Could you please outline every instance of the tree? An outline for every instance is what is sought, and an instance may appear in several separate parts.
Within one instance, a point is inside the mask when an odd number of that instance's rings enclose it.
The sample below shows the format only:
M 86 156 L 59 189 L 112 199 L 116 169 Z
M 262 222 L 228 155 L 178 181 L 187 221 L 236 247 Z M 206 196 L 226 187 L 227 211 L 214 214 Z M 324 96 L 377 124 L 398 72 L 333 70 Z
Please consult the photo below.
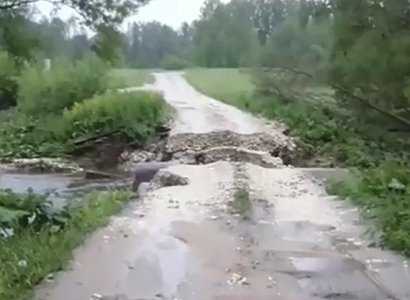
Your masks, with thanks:
M 254 5 L 249 1 L 243 0 L 233 1 L 227 4 L 224 4 L 216 0 L 208 0 L 203 6 L 200 19 L 194 23 L 193 48 L 195 60 L 197 64 L 208 67 L 236 67 L 247 64 L 254 48 L 258 44 L 252 21 L 254 13 Z
M 51 1 L 56 7 L 66 6 L 75 10 L 83 19 L 86 25 L 96 28 L 103 25 L 106 26 L 112 26 L 120 23 L 128 16 L 137 10 L 140 6 L 149 2 L 149 0 L 115 0 L 117 1 L 109 0 L 57 0 Z M 30 5 L 40 1 L 38 0 L 0 0 L 0 11 L 7 12 L 13 11 L 17 9 L 23 9 Z

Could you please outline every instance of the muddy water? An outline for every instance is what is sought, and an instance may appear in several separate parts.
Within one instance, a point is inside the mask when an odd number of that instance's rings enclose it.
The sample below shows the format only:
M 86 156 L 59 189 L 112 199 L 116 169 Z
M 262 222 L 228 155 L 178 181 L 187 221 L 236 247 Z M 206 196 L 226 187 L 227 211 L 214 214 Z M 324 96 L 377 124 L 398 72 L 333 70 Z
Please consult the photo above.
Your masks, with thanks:
M 218 299 L 281 299 L 285 300 L 324 299 L 410 299 L 410 271 L 405 259 L 391 252 L 369 247 L 374 242 L 365 236 L 369 225 L 363 223 L 357 210 L 346 202 L 341 202 L 327 195 L 312 174 L 324 174 L 323 169 L 315 172 L 277 165 L 272 169 L 245 162 L 218 161 L 205 165 L 175 165 L 168 168 L 167 172 L 189 179 L 187 185 L 163 186 L 153 185 L 148 188 L 140 202 L 132 204 L 122 215 L 113 218 L 110 225 L 97 231 L 76 252 L 68 270 L 56 275 L 55 281 L 43 284 L 36 292 L 36 300 L 137 299 L 181 299 L 185 300 Z M 235 109 L 201 95 L 188 85 L 178 72 L 156 74 L 155 89 L 162 91 L 167 101 L 176 108 L 177 114 L 172 134 L 187 133 L 202 133 L 218 130 L 229 130 L 243 134 L 269 132 L 280 142 L 287 138 L 280 133 L 280 126 L 256 119 Z M 251 209 L 245 216 L 235 215 L 230 204 L 238 184 L 246 184 L 250 193 Z
M 16 170 L 12 170 L 8 168 L 0 168 L 0 189 L 9 189 L 16 193 L 25 193 L 29 190 L 33 191 L 34 193 L 48 195 L 48 199 L 53 203 L 54 208 L 59 209 L 63 208 L 70 200 L 79 200 L 92 191 L 97 190 L 106 190 L 110 188 L 114 188 L 124 186 L 129 186 L 129 182 L 125 180 L 85 180 L 83 174 L 67 173 L 56 173 L 44 174 L 26 173 Z

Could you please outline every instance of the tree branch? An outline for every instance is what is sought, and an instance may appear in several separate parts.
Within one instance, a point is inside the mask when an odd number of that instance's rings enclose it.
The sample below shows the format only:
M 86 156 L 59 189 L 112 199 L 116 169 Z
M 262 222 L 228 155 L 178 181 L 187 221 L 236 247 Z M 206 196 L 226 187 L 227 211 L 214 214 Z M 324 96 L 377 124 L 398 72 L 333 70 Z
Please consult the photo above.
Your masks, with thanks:
M 13 1 L 6 1 L 6 3 L 4 3 L 0 4 L 0 10 L 8 10 L 17 8 L 21 6 L 37 2 L 39 0 L 15 0 Z
M 372 109 L 393 119 L 409 127 L 410 127 L 410 120 L 408 120 L 393 113 L 385 110 L 372 103 L 361 97 L 353 94 L 349 91 L 345 89 L 344 88 L 334 84 L 330 84 L 330 85 L 333 89 L 337 90 L 342 93 L 363 103 Z M 303 75 L 310 78 L 314 78 L 315 77 L 311 74 L 304 71 L 287 67 L 280 67 L 277 69 L 281 69 L 286 70 L 292 72 L 296 74 Z

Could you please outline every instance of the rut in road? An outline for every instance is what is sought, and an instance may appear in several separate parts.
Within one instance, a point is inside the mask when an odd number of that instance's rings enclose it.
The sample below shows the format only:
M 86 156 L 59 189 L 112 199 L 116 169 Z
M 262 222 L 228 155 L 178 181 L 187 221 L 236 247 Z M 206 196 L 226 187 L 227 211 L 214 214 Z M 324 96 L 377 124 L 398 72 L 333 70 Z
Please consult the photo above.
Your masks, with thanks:
M 287 166 L 286 160 L 291 161 L 294 145 L 291 139 L 283 134 L 283 126 L 257 118 L 200 94 L 187 83 L 180 73 L 156 73 L 156 82 L 151 88 L 161 91 L 168 103 L 176 109 L 176 118 L 166 148 L 175 164 L 159 171 L 151 183 L 143 186 L 141 201 L 133 203 L 122 215 L 113 218 L 109 225 L 93 234 L 83 246 L 77 250 L 69 270 L 57 274 L 53 282 L 43 284 L 36 290 L 36 299 L 48 300 L 119 299 L 123 300 L 146 299 L 180 299 L 184 300 L 231 299 L 281 299 L 285 300 L 326 299 L 358 299 L 363 300 L 410 299 L 410 271 L 404 258 L 391 252 L 370 246 L 373 241 L 365 237 L 367 226 L 360 218 L 359 212 L 347 202 L 342 202 L 327 195 L 321 182 L 311 175 L 313 171 Z

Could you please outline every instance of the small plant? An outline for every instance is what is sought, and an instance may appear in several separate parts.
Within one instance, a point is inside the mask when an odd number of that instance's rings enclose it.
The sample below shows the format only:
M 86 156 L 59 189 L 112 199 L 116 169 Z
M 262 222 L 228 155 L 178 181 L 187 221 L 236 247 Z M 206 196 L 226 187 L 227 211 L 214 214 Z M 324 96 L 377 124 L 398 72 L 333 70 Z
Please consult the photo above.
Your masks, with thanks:
M 241 216 L 245 216 L 249 211 L 251 208 L 251 203 L 249 194 L 248 190 L 244 187 L 237 187 L 234 193 L 234 199 L 232 203 L 232 207 L 235 213 L 237 213 L 241 215 Z

